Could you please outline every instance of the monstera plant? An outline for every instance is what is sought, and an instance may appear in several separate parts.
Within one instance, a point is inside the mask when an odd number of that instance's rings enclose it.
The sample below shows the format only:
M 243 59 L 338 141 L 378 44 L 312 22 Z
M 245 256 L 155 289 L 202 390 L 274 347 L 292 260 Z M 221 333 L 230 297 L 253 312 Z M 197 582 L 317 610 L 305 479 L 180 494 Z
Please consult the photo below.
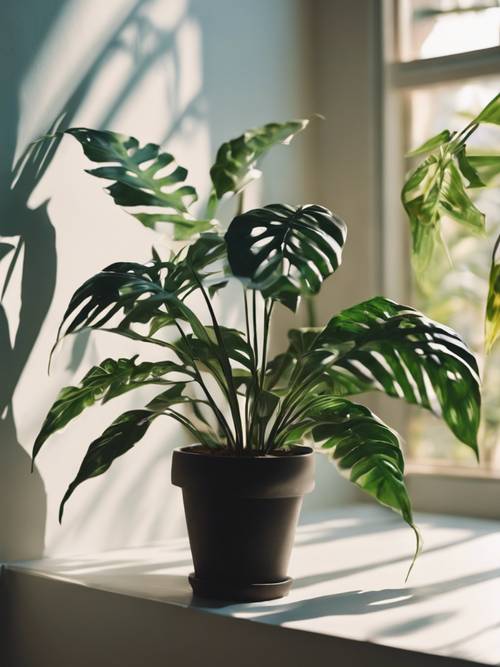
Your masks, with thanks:
M 480 412 L 478 370 L 474 358 L 456 333 L 409 307 L 378 296 L 333 315 L 323 327 L 290 329 L 288 347 L 272 359 L 269 354 L 270 331 L 277 306 L 296 311 L 302 297 L 318 294 L 324 281 L 339 268 L 347 231 L 345 223 L 323 205 L 274 204 L 245 211 L 241 193 L 257 174 L 256 163 L 274 144 L 287 143 L 308 124 L 302 120 L 253 129 L 221 146 L 210 171 L 212 187 L 205 216 L 191 214 L 197 191 L 185 183 L 188 172 L 154 144 L 139 145 L 137 139 L 106 131 L 77 128 L 65 131 L 79 141 L 87 157 L 99 165 L 87 172 L 112 183 L 106 188 L 113 199 L 148 227 L 170 222 L 178 239 L 187 241 L 181 250 L 162 258 L 156 252 L 147 263 L 118 262 L 104 268 L 76 290 L 64 315 L 57 339 L 88 329 L 106 331 L 164 349 L 165 360 L 152 362 L 138 357 L 106 359 L 88 372 L 79 385 L 63 388 L 49 412 L 34 445 L 34 458 L 50 435 L 63 428 L 86 409 L 148 384 L 158 386 L 158 394 L 145 405 L 123 413 L 91 444 L 62 501 L 59 514 L 80 483 L 106 472 L 115 460 L 139 443 L 154 421 L 167 417 L 178 422 L 190 433 L 195 446 L 175 450 L 172 481 L 182 487 L 195 566 L 191 581 L 195 593 L 250 600 L 282 596 L 291 585 L 286 569 L 302 495 L 312 489 L 312 446 L 328 455 L 341 473 L 383 505 L 397 511 L 418 536 L 404 479 L 403 452 L 399 435 L 368 409 L 347 397 L 374 390 L 422 407 L 442 417 L 456 437 L 477 453 L 476 437 Z M 217 317 L 217 301 L 225 288 L 241 296 L 241 330 L 225 326 Z M 239 211 L 226 229 L 215 218 L 222 197 L 239 195 Z

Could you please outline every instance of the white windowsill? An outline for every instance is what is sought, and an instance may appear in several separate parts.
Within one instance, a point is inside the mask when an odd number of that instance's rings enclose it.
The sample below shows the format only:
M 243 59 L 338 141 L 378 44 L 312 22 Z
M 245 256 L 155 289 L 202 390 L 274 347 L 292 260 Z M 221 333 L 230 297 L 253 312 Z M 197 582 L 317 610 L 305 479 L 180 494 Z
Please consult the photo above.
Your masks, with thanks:
M 110 552 L 101 555 L 7 564 L 2 579 L 9 621 L 9 641 L 26 667 L 91 664 L 95 667 L 108 664 L 107 652 L 114 657 L 112 665 L 158 664 L 185 665 L 266 665 L 294 667 L 310 655 L 310 664 L 422 666 L 433 665 L 499 664 L 500 660 L 500 522 L 425 514 L 416 516 L 426 545 L 407 584 L 403 583 L 414 544 L 410 532 L 394 513 L 363 504 L 306 516 L 299 530 L 289 572 L 296 581 L 288 598 L 265 603 L 229 604 L 193 601 L 186 576 L 192 569 L 186 540 L 176 540 L 164 545 Z M 272 648 L 274 658 L 264 657 Z M 136 663 L 135 651 L 143 657 Z

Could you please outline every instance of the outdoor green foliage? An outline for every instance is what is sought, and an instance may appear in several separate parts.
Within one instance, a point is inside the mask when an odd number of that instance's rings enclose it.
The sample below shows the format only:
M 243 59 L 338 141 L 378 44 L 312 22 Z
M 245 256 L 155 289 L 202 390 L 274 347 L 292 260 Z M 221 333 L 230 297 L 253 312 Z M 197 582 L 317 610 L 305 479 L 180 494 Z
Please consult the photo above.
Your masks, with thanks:
M 271 319 L 277 302 L 295 312 L 301 297 L 318 293 L 324 280 L 338 269 L 346 236 L 345 223 L 321 205 L 294 206 L 277 204 L 245 211 L 240 195 L 240 212 L 231 222 L 225 234 L 213 219 L 222 195 L 239 193 L 254 173 L 256 160 L 276 143 L 287 141 L 307 124 L 305 120 L 261 127 L 221 146 L 211 172 L 214 189 L 209 201 L 211 230 L 182 227 L 195 236 L 182 250 L 163 260 L 156 253 L 148 264 L 117 262 L 89 279 L 75 292 L 65 314 L 57 339 L 89 328 L 111 332 L 163 348 L 167 357 L 162 363 L 131 359 L 107 360 L 87 373 L 80 385 L 63 389 L 47 416 L 34 446 L 34 457 L 48 438 L 88 407 L 146 384 L 158 385 L 162 391 L 143 408 L 123 413 L 91 444 L 78 473 L 64 497 L 61 508 L 82 481 L 104 473 L 116 458 L 134 446 L 157 418 L 167 416 L 181 423 L 207 450 L 224 448 L 236 456 L 262 456 L 307 440 L 317 445 L 353 483 L 399 513 L 416 532 L 403 475 L 404 467 L 400 437 L 369 410 L 346 397 L 375 389 L 427 409 L 443 418 L 453 433 L 477 454 L 477 432 L 480 414 L 478 369 L 475 360 L 456 333 L 412 309 L 379 296 L 334 315 L 324 327 L 290 330 L 288 349 L 270 360 L 268 356 Z M 114 166 L 88 172 L 115 180 L 109 191 L 119 204 L 161 205 L 175 211 L 175 216 L 190 216 L 185 197 L 195 198 L 194 190 L 177 184 L 187 176 L 184 171 L 165 177 L 157 162 L 170 166 L 173 160 L 156 147 L 139 149 L 135 138 L 81 129 L 67 131 L 81 142 L 88 157 Z M 229 287 L 241 294 L 244 332 L 220 324 L 213 307 L 219 291 Z M 203 313 L 193 311 L 192 295 L 202 297 Z M 145 154 L 154 162 L 142 167 Z
M 486 325 L 485 334 L 487 351 L 491 350 L 493 346 L 500 336 L 500 253 L 499 249 L 500 243 L 500 235 L 496 242 L 493 250 L 489 281 L 489 287 L 486 310 Z
M 471 154 L 467 147 L 468 140 L 483 123 L 500 125 L 500 93 L 488 103 L 484 109 L 459 132 L 444 130 L 410 153 L 409 157 L 427 155 L 407 178 L 402 191 L 402 201 L 409 218 L 411 230 L 413 263 L 418 278 L 422 280 L 431 264 L 437 247 L 445 247 L 441 232 L 442 218 L 451 218 L 463 226 L 465 230 L 474 234 L 485 234 L 485 216 L 476 206 L 472 196 L 474 189 L 486 187 L 500 174 L 500 154 Z M 498 261 L 494 251 L 490 275 L 489 292 L 486 314 L 486 348 L 490 351 L 500 334 L 500 287 Z

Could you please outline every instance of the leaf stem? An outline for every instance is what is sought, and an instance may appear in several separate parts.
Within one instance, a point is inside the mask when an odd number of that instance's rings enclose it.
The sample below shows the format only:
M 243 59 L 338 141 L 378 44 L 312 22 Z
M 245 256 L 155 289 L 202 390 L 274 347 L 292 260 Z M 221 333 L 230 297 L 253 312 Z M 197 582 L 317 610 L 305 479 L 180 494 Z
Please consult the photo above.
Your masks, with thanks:
M 237 208 L 236 215 L 241 215 L 244 211 L 244 192 L 242 189 L 238 194 L 238 203 Z
M 190 267 L 194 278 L 200 289 L 210 315 L 218 345 L 223 354 L 220 355 L 220 359 L 221 365 L 225 374 L 229 390 L 228 395 L 228 399 L 231 411 L 236 432 L 236 448 L 242 450 L 244 445 L 243 429 L 237 393 L 232 374 L 232 369 L 224 340 L 209 297 L 198 276 L 192 267 Z
M 314 327 L 318 326 L 318 321 L 316 305 L 315 301 L 313 296 L 307 296 L 305 300 L 307 313 L 307 327 Z
M 257 385 L 258 379 L 255 357 L 252 360 L 252 369 L 251 369 L 253 380 L 253 385 L 247 386 L 245 398 L 245 415 L 246 437 L 246 448 L 251 448 L 251 430 L 250 407 L 251 390 L 253 389 L 255 394 L 255 388 Z M 247 291 L 245 287 L 243 287 L 246 331 L 247 342 L 253 352 L 250 325 L 250 321 L 247 295 Z
M 229 446 L 234 449 L 237 449 L 236 441 L 229 425 L 223 414 L 216 404 L 203 379 L 195 361 L 194 355 L 192 354 L 188 339 L 183 330 L 176 320 L 174 322 L 183 340 L 190 355 L 192 364 L 197 377 L 196 378 L 200 386 L 204 392 L 210 405 L 223 429 L 227 437 Z
M 211 219 L 214 217 L 217 209 L 218 202 L 218 198 L 214 188 L 212 188 L 209 197 L 207 204 L 205 215 L 206 218 Z

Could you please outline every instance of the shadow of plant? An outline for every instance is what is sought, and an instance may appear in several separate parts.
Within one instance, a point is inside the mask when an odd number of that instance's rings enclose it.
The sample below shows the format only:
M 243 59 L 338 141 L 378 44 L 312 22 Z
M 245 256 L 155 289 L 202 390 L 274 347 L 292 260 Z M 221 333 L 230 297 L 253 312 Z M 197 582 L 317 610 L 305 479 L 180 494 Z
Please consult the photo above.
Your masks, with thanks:
M 0 560 L 39 558 L 43 554 L 46 514 L 46 492 L 38 468 L 30 475 L 30 457 L 18 440 L 12 405 L 13 396 L 48 312 L 55 292 L 57 269 L 56 234 L 48 213 L 48 200 L 34 209 L 28 207 L 28 200 L 45 173 L 57 148 L 58 142 L 28 147 L 13 168 L 17 147 L 20 91 L 23 79 L 39 52 L 52 26 L 65 9 L 67 0 L 26 0 L 21 13 L 18 3 L 8 2 L 3 10 L 4 26 L 2 47 L 6 51 L 0 62 L 0 77 L 4 90 L 11 90 L 10 94 L 4 96 L 0 136 L 2 144 L 2 156 L 0 164 L 0 236 L 5 239 L 0 245 L 0 259 L 7 263 L 4 282 L 0 287 L 0 363 L 2 371 L 2 382 L 0 388 L 0 524 Z M 69 127 L 89 94 L 94 81 L 115 50 L 127 48 L 120 36 L 133 25 L 138 35 L 146 29 L 150 37 L 155 26 L 146 25 L 140 11 L 151 0 L 137 0 L 103 45 L 92 54 L 93 61 L 61 108 L 54 109 L 53 130 Z M 97 128 L 111 121 L 154 62 L 172 48 L 174 31 L 157 32 L 154 48 L 146 52 L 137 51 L 134 55 L 133 67 L 125 85 L 110 102 Z M 19 298 L 20 304 L 19 321 L 15 331 L 11 331 L 3 301 L 18 286 L 12 277 L 21 274 Z M 75 371 L 83 357 L 88 339 L 86 335 L 75 338 L 68 369 Z M 30 17 L 29 23 L 20 24 L 25 14 Z
M 450 592 L 480 583 L 500 578 L 500 567 L 487 571 L 448 580 L 434 584 L 424 586 L 367 591 L 355 590 L 312 598 L 307 600 L 287 603 L 271 607 L 252 605 L 252 611 L 258 612 L 252 619 L 277 625 L 304 620 L 347 615 L 362 615 L 376 613 L 384 610 L 410 606 Z

